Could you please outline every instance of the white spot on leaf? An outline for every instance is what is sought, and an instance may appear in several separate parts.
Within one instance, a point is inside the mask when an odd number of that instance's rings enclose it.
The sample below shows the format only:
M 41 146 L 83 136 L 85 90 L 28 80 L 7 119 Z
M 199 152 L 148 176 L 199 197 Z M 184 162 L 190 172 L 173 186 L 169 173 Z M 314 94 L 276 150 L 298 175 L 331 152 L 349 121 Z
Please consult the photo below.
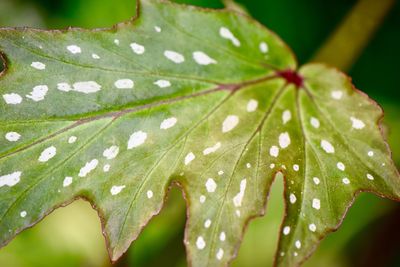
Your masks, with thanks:
M 118 155 L 119 151 L 119 147 L 114 145 L 115 146 L 112 146 L 104 150 L 103 155 L 103 156 L 109 160 L 113 159 Z
M 267 43 L 263 42 L 262 41 L 259 45 L 259 48 L 261 52 L 265 54 L 266 53 L 268 53 L 269 49 L 269 47 Z
M 298 170 L 299 172 L 299 165 L 298 164 L 294 164 L 293 166 L 293 170 L 297 172 Z
M 56 151 L 57 151 L 56 147 L 52 146 L 51 146 L 42 151 L 40 155 L 38 160 L 41 162 L 46 162 L 51 159 L 56 155 Z
M 288 133 L 289 132 L 284 132 L 286 133 L 281 133 L 279 137 L 279 143 L 280 147 L 284 149 L 285 148 L 286 148 L 290 145 L 291 141 L 290 137 Z
M 313 224 L 309 224 L 309 230 L 313 232 L 317 231 L 316 230 L 316 225 L 312 223 Z
M 38 85 L 33 88 L 29 95 L 26 95 L 26 97 L 31 99 L 36 102 L 44 100 L 44 98 L 48 91 L 48 86 L 44 85 Z
M 38 70 L 45 70 L 46 66 L 44 63 L 40 62 L 32 62 L 31 67 L 32 67 Z
M 97 159 L 93 159 L 85 164 L 85 166 L 81 168 L 79 173 L 79 177 L 85 177 L 92 171 L 96 168 L 99 162 Z
M 146 141 L 147 137 L 147 133 L 146 133 L 142 131 L 137 131 L 132 134 L 129 139 L 127 149 L 132 149 L 141 145 Z
M 279 152 L 279 148 L 277 146 L 273 146 L 271 147 L 269 152 L 271 156 L 276 158 L 277 156 L 278 158 Z
M 221 143 L 219 142 L 214 145 L 214 146 L 206 148 L 203 152 L 203 155 L 207 155 L 215 152 L 221 147 Z
M 130 46 L 134 53 L 139 54 L 137 55 L 141 55 L 144 54 L 145 50 L 145 47 L 139 44 L 135 43 L 131 43 Z
M 225 39 L 227 39 L 231 41 L 234 46 L 238 47 L 242 44 L 240 42 L 233 34 L 229 29 L 225 27 L 221 27 L 219 32 L 221 37 Z
M 350 117 L 350 119 L 352 122 L 352 127 L 355 129 L 363 129 L 365 127 L 365 123 L 359 119 L 358 119 L 354 117 Z
M 13 173 L 1 176 L 0 177 L 0 187 L 7 186 L 11 187 L 19 183 L 22 172 L 20 171 L 15 171 L 17 172 L 13 172 Z
M 241 214 L 240 210 L 238 210 L 238 208 L 235 212 L 238 218 L 239 216 L 240 218 Z
M 217 251 L 216 257 L 219 261 L 220 260 L 223 258 L 224 252 L 222 248 L 218 248 L 220 249 Z
M 206 244 L 203 237 L 201 236 L 199 236 L 196 241 L 196 245 L 199 250 L 203 250 L 205 248 Z
M 253 112 L 257 109 L 258 105 L 258 101 L 254 99 L 252 99 L 248 102 L 247 107 L 247 112 Z
M 74 91 L 83 93 L 87 94 L 94 93 L 101 90 L 101 86 L 97 83 L 94 81 L 85 81 L 81 82 L 77 82 L 73 84 L 73 89 Z
M 336 100 L 340 100 L 342 98 L 343 94 L 343 92 L 341 91 L 335 90 L 337 91 L 332 91 L 331 93 L 331 97 Z
M 103 167 L 103 171 L 106 172 L 108 172 L 109 171 L 111 166 L 109 165 L 111 164 L 105 164 Z
M 146 193 L 148 199 L 151 199 L 153 196 L 153 192 L 150 190 L 149 189 Z
M 4 101 L 5 99 L 6 104 L 10 104 L 14 105 L 19 104 L 22 102 L 22 98 L 19 94 L 13 93 L 9 93 L 11 94 L 4 94 L 3 97 Z
M 13 142 L 15 142 L 19 140 L 21 136 L 19 133 L 15 132 L 10 132 L 6 133 L 5 137 L 8 141 Z
M 347 185 L 350 184 L 350 180 L 349 179 L 345 177 L 345 178 L 342 179 L 342 182 Z
M 174 51 L 167 50 L 164 52 L 164 56 L 171 61 L 177 64 L 180 64 L 184 62 L 185 60 L 184 56 L 183 55 L 178 53 Z
M 187 154 L 184 161 L 185 165 L 187 165 L 192 161 L 196 158 L 195 157 L 194 153 L 191 152 Z
M 61 91 L 68 92 L 72 90 L 73 90 L 69 84 L 67 83 L 58 83 L 57 85 L 57 89 Z
M 204 65 L 217 64 L 217 61 L 210 57 L 206 54 L 205 53 L 200 51 L 195 51 L 197 52 L 193 52 L 193 59 L 200 65 Z
M 240 189 L 238 194 L 233 198 L 233 202 L 236 208 L 237 207 L 241 207 L 245 191 L 246 187 L 247 181 L 246 179 L 242 179 L 240 183 Z
M 320 208 L 320 200 L 316 198 L 315 197 L 312 201 L 312 207 L 315 209 L 319 210 Z
M 283 229 L 283 233 L 284 235 L 288 235 L 290 232 L 291 228 L 289 226 L 285 226 Z
M 119 194 L 126 186 L 124 185 L 120 185 L 122 186 L 112 186 L 111 190 L 110 188 L 110 192 L 112 195 L 116 195 Z
M 231 115 L 227 116 L 222 125 L 222 132 L 224 133 L 228 132 L 232 130 L 238 125 L 239 121 L 239 120 L 238 116 L 234 115 Z
M 313 116 L 310 120 L 311 125 L 315 128 L 316 128 L 316 129 L 320 127 L 320 123 L 318 119 L 314 117 Z
M 68 47 L 67 45 L 67 49 L 71 52 L 70 53 L 74 54 L 78 54 L 82 52 L 81 48 L 79 46 L 75 45 L 69 45 Z
M 165 130 L 174 127 L 178 120 L 176 119 L 178 118 L 172 117 L 167 119 L 166 119 L 161 123 L 160 128 L 161 129 Z
M 114 84 L 116 88 L 121 89 L 132 89 L 134 86 L 134 82 L 130 79 L 120 79 L 118 80 L 114 83 Z
M 206 228 L 209 228 L 210 227 L 212 222 L 211 221 L 210 219 L 207 219 L 204 224 L 205 229 Z
M 215 182 L 212 178 L 208 178 L 208 179 L 205 184 L 207 191 L 211 193 L 215 192 L 216 188 L 217 188 L 217 184 Z
M 226 236 L 225 232 L 221 232 L 219 236 L 220 241 L 225 241 L 226 240 Z
M 313 180 L 316 185 L 319 185 L 320 183 L 320 179 L 317 177 L 313 177 Z
M 322 140 L 321 142 L 321 146 L 326 153 L 331 154 L 335 152 L 335 150 L 331 143 L 325 140 Z
M 26 218 L 27 212 L 25 211 L 21 211 L 20 213 L 20 217 L 24 218 L 25 216 Z
M 73 180 L 73 177 L 68 177 L 70 176 L 66 177 L 65 178 L 63 181 L 63 187 L 67 187 L 72 184 Z
M 71 136 L 70 138 L 69 136 L 68 143 L 70 144 L 75 143 L 77 139 L 77 137 L 75 136 Z
M 374 179 L 373 175 L 372 175 L 368 173 L 367 176 L 366 174 L 367 179 L 371 180 L 375 180 Z
M 275 164 L 273 163 L 270 164 L 270 169 L 274 169 L 275 168 Z
M 283 124 L 285 124 L 291 120 L 292 116 L 290 110 L 285 110 L 282 114 L 282 118 Z
M 345 165 L 341 162 L 338 162 L 337 164 L 337 168 L 342 171 L 346 170 L 345 169 Z
M 156 80 L 158 81 L 154 82 L 154 84 L 161 88 L 166 88 L 171 86 L 171 85 L 170 81 L 166 80 Z
M 289 197 L 290 203 L 294 204 L 295 202 L 296 204 L 297 199 L 295 195 L 292 193 L 292 195 L 291 193 Z

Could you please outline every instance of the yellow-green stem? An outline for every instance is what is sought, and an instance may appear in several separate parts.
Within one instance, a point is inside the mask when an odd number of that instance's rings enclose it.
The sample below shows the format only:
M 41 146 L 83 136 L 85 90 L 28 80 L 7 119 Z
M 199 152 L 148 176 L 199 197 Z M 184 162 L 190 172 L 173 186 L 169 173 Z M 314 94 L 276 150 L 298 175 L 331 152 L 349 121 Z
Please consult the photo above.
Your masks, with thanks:
M 396 0 L 359 0 L 346 17 L 340 24 L 331 36 L 315 55 L 312 61 L 328 63 L 344 71 L 349 70 L 356 61 L 377 30 L 383 22 L 385 17 L 389 12 L 391 8 L 394 4 Z

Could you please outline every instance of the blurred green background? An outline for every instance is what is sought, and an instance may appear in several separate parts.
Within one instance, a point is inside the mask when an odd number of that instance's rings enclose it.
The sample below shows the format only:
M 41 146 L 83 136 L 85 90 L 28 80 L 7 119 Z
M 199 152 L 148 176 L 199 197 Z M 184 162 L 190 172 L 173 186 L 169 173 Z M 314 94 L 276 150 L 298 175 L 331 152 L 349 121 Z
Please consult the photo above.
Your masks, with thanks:
M 396 164 L 400 168 L 400 87 L 399 83 L 400 41 L 400 2 L 392 0 L 239 0 L 240 4 L 255 18 L 282 37 L 293 49 L 301 65 L 310 61 L 320 60 L 337 66 L 352 76 L 354 84 L 375 99 L 385 109 L 384 131 L 389 141 Z M 60 266 L 105 267 L 110 266 L 99 220 L 95 211 L 85 201 L 78 201 L 65 208 L 58 209 L 32 229 L 26 230 L 0 251 L 0 267 L 47 267 Z M 338 231 L 322 241 L 321 245 L 305 265 L 309 267 L 368 266 L 390 267 L 400 266 L 400 231 L 396 229 L 400 222 L 400 204 L 365 193 L 358 198 Z M 135 0 L 0 0 L 0 27 L 25 26 L 44 28 L 64 28 L 71 26 L 90 28 L 110 26 L 121 21 L 127 20 L 135 14 Z M 115 266 L 186 266 L 185 251 L 182 243 L 185 220 L 185 204 L 179 190 L 174 188 L 162 213 L 154 219 L 126 254 Z M 283 215 L 283 182 L 278 178 L 272 188 L 266 216 L 252 221 L 249 226 L 237 258 L 233 263 L 234 267 L 249 266 L 271 266 L 277 242 L 279 226 Z M 217 0 L 175 0 L 177 2 L 222 9 L 223 3 Z

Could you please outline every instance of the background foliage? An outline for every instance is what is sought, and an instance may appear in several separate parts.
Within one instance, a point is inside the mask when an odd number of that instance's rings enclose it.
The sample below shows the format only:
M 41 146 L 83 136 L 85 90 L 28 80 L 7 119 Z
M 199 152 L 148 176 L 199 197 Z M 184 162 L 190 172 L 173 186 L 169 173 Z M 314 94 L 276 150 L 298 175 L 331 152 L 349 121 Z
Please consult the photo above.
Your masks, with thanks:
M 0 252 L 0 266 L 10 267 L 83 266 L 110 266 L 101 232 L 99 219 L 88 203 L 80 201 L 56 211 L 33 229 L 25 231 Z M 321 246 L 305 266 L 400 266 L 400 246 L 397 241 L 400 236 L 400 232 L 395 230 L 400 219 L 400 204 L 386 200 L 367 194 L 362 194 L 351 209 L 340 230 L 323 241 Z M 394 2 L 381 24 L 378 30 L 366 44 L 365 50 L 360 48 L 350 67 L 346 70 L 353 78 L 354 84 L 379 102 L 386 112 L 385 128 L 396 164 L 400 167 L 400 98 L 398 78 L 398 70 L 400 39 L 399 31 L 400 23 L 400 5 L 399 1 L 382 0 L 374 2 Z M 278 0 L 239 0 L 251 15 L 281 36 L 293 49 L 301 64 L 312 60 L 315 55 L 358 1 L 352 0 Z M 129 19 L 135 12 L 135 0 L 1 0 L 0 5 L 0 26 L 27 26 L 45 28 L 64 28 L 68 26 L 90 27 L 107 27 L 121 21 Z M 185 218 L 184 205 L 180 192 L 174 188 L 164 211 L 154 219 L 124 257 L 118 262 L 116 266 L 186 266 L 185 251 L 182 243 Z M 232 266 L 267 266 L 271 264 L 277 242 L 279 226 L 283 215 L 282 182 L 279 178 L 273 187 L 266 216 L 251 222 L 238 256 Z M 331 57 L 340 57 L 357 42 L 357 37 L 364 34 L 365 25 L 359 24 L 352 39 L 343 40 L 344 44 L 340 48 L 329 51 Z M 222 2 L 215 0 L 176 0 L 178 2 L 216 8 L 223 7 Z

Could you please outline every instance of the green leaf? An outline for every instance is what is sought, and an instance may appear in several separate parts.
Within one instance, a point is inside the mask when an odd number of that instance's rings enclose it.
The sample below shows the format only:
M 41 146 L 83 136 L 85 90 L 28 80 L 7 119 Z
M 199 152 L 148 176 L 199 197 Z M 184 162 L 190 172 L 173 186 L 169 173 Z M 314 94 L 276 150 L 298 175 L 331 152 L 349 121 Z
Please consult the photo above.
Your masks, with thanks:
M 4 53 L 7 67 L 0 80 L 0 137 L 0 211 L 0 241 L 3 246 L 19 232 L 35 224 L 55 208 L 81 197 L 90 201 L 100 215 L 111 259 L 115 261 L 124 253 L 150 219 L 160 211 L 171 184 L 178 184 L 183 190 L 187 203 L 188 218 L 185 239 L 189 262 L 194 266 L 224 266 L 232 260 L 238 249 L 244 229 L 250 219 L 263 214 L 267 194 L 277 171 L 284 174 L 287 209 L 275 264 L 282 266 L 295 266 L 304 261 L 327 233 L 337 228 L 357 192 L 368 191 L 397 200 L 400 190 L 399 175 L 390 158 L 390 153 L 378 127 L 382 112 L 375 103 L 354 89 L 349 79 L 338 71 L 318 64 L 305 65 L 297 72 L 296 62 L 290 51 L 278 37 L 251 19 L 229 11 L 214 11 L 156 1 L 142 1 L 137 18 L 113 28 L 91 31 L 80 29 L 61 31 L 44 31 L 29 29 L 0 29 L 0 48 Z

